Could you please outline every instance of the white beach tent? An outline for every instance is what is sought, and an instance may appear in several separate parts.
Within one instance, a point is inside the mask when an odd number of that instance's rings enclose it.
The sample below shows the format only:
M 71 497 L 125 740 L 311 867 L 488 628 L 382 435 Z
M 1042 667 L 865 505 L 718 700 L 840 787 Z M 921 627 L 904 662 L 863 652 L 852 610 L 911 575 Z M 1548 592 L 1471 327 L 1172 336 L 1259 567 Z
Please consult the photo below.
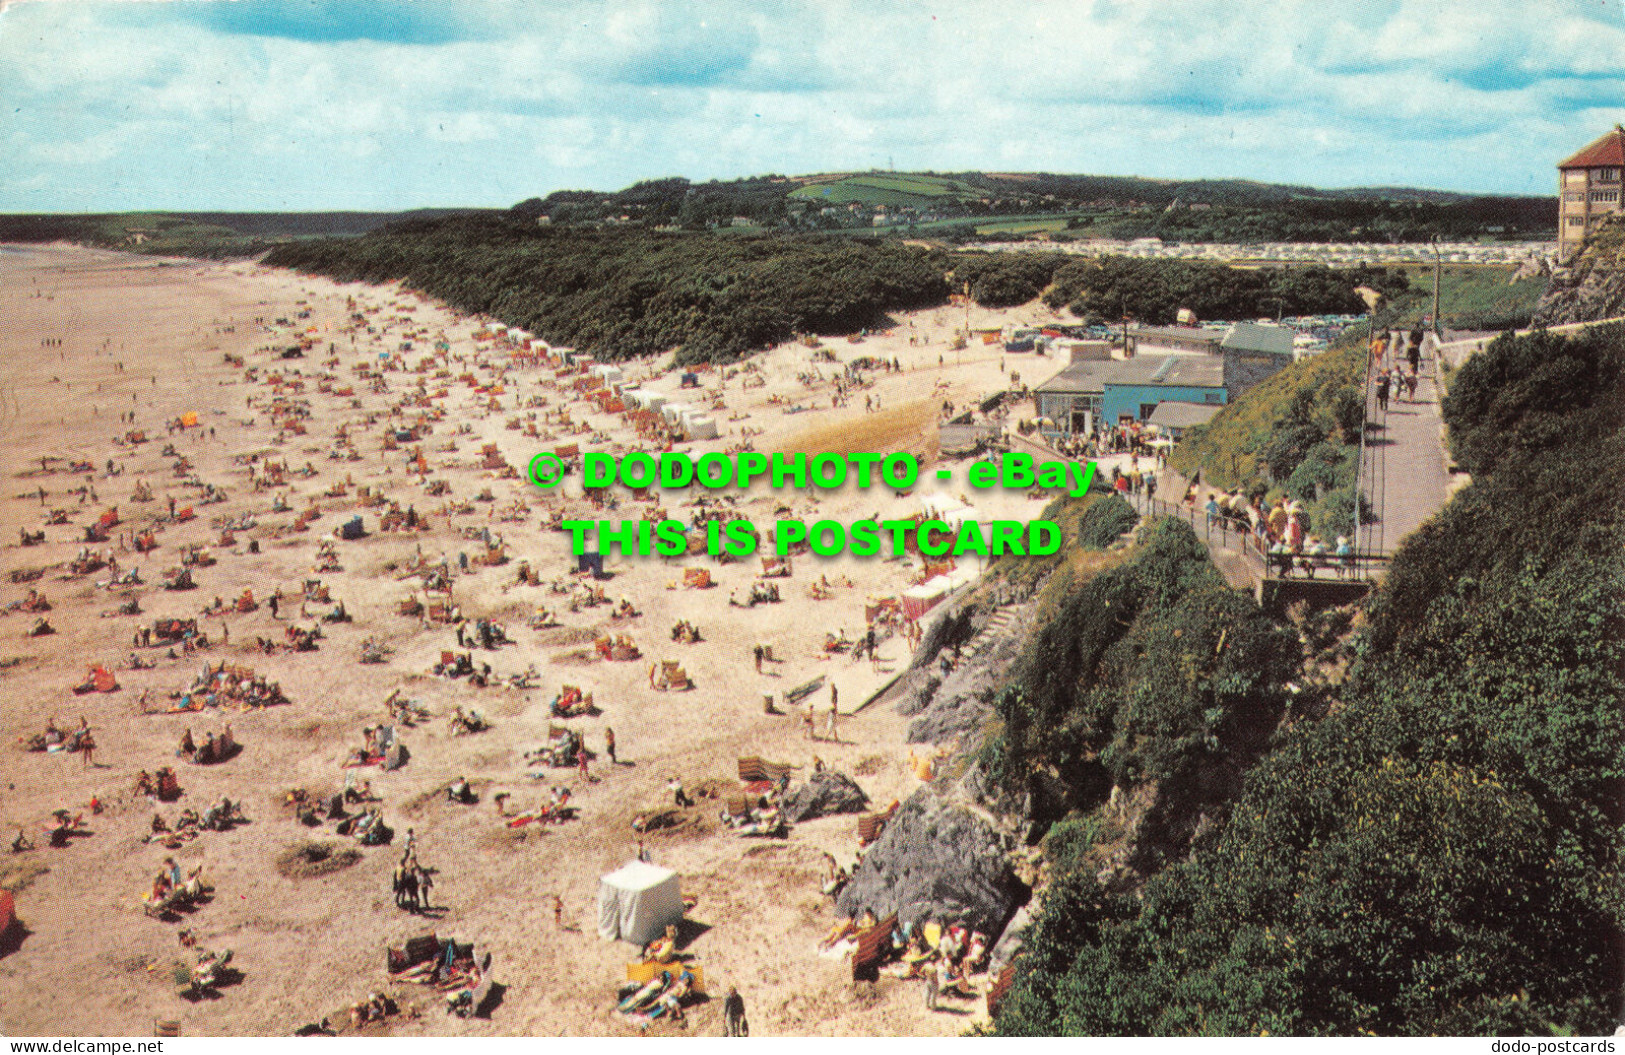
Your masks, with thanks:
M 599 890 L 598 931 L 601 938 L 623 940 L 640 945 L 646 944 L 663 933 L 666 925 L 679 923 L 685 913 L 676 871 L 634 860 L 614 872 L 601 877 Z
M 901 593 L 901 603 L 905 617 L 917 620 L 948 596 L 953 587 L 947 576 L 939 575 L 921 584 L 909 588 Z

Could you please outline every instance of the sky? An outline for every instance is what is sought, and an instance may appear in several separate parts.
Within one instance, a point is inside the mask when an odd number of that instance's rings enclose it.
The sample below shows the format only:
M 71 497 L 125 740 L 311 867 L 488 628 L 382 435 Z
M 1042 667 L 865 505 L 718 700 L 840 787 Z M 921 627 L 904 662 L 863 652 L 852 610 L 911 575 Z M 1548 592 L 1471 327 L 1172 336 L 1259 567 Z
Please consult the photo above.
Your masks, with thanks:
M 624 0 L 0 0 L 0 211 L 400 209 L 429 206 L 504 206 L 558 189 L 614 189 L 666 175 L 702 179 L 892 168 L 902 171 L 1038 171 L 1179 178 L 1239 178 L 1320 186 L 1415 186 L 1484 193 L 1555 194 L 1555 164 L 1625 118 L 1625 0 L 791 0 L 648 2 Z

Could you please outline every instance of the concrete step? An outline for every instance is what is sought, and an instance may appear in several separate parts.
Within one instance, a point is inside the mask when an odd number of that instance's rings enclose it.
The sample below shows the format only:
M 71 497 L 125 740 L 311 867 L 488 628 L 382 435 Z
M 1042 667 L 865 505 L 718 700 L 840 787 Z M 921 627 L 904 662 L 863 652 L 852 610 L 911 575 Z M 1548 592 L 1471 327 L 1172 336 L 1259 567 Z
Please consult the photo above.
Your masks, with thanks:
M 968 656 L 975 657 L 995 643 L 1014 618 L 1013 607 L 1002 607 L 993 615 L 971 642 L 967 650 Z

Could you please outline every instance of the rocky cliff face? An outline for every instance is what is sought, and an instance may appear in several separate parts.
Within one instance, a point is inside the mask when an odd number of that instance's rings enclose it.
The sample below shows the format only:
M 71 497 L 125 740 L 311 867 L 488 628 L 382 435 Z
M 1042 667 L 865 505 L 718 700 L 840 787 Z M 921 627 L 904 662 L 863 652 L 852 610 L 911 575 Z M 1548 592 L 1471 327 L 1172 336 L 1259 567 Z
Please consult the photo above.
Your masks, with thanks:
M 1570 267 L 1555 272 L 1551 286 L 1534 313 L 1534 324 L 1547 326 L 1592 321 L 1625 315 L 1625 222 L 1611 216 L 1593 234 Z

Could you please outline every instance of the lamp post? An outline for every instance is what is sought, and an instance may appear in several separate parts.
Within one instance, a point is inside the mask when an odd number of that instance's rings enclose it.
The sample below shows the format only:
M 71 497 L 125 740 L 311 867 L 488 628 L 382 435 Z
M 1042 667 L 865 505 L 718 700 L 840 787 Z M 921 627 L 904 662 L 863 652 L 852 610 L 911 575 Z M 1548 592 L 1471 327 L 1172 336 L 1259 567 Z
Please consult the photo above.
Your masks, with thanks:
M 1440 320 L 1440 304 L 1441 254 L 1438 235 L 1434 235 L 1432 241 L 1435 258 L 1435 264 L 1433 278 L 1432 325 L 1436 339 L 1442 340 L 1442 330 Z

